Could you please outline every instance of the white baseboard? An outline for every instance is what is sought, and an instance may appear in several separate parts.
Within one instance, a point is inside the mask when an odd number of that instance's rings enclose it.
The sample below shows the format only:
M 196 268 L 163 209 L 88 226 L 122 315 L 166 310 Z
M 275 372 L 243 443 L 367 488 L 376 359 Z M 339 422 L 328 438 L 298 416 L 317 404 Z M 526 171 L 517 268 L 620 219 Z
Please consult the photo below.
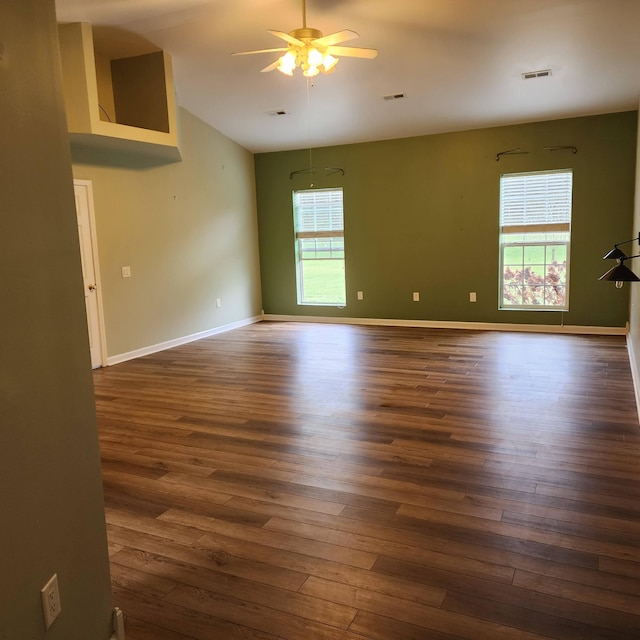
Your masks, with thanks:
M 268 321 L 293 322 L 307 322 L 362 325 L 415 327 L 488 331 L 532 332 L 541 333 L 568 334 L 610 335 L 626 335 L 627 331 L 626 327 L 608 327 L 565 325 L 548 325 L 524 324 L 469 322 L 417 320 L 358 318 L 263 314 L 263 320 Z
M 264 318 L 261 315 L 250 318 L 218 327 L 179 338 L 141 348 L 136 350 L 112 356 L 107 358 L 107 365 L 110 366 L 165 350 L 225 332 L 245 326 L 259 322 Z
M 471 330 L 482 331 L 501 331 L 567 334 L 608 335 L 627 335 L 627 327 L 609 327 L 566 325 L 547 325 L 445 321 L 390 319 L 288 315 L 264 314 L 211 329 L 106 358 L 109 366 L 155 353 L 262 321 L 324 323 L 378 326 L 390 326 Z M 640 379 L 637 383 L 634 376 L 634 385 L 640 408 Z M 640 373 L 636 371 L 632 360 L 632 373 L 636 376 Z M 631 359 L 634 351 L 629 350 Z

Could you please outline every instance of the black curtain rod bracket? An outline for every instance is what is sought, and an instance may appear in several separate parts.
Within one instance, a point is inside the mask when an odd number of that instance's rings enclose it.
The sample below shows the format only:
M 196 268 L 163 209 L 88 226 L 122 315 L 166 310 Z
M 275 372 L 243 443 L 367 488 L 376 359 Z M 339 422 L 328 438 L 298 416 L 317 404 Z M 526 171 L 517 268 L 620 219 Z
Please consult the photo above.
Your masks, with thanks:
M 315 174 L 315 168 L 311 167 L 297 170 L 291 172 L 289 177 L 291 181 L 295 175 L 302 174 Z M 335 173 L 339 173 L 344 177 L 345 173 L 344 169 L 339 167 L 324 167 L 327 176 Z
M 291 181 L 295 175 L 302 174 L 314 174 L 315 172 L 315 168 L 313 167 L 308 167 L 310 168 L 306 168 L 293 171 L 289 175 Z
M 516 148 L 508 150 L 497 153 L 496 157 L 496 161 L 500 160 L 501 156 L 508 155 L 518 155 L 527 154 L 530 152 L 526 151 L 522 151 L 521 148 Z
M 547 151 L 571 150 L 573 154 L 577 154 L 577 147 L 570 145 L 555 145 L 553 146 L 546 146 L 542 148 Z M 501 156 L 508 155 L 517 155 L 528 154 L 528 151 L 522 151 L 520 147 L 500 152 L 496 156 L 496 161 L 500 160 Z
M 558 145 L 556 146 L 545 146 L 543 150 L 552 151 L 567 150 L 571 150 L 573 154 L 577 154 L 577 147 L 576 147 L 572 145 Z

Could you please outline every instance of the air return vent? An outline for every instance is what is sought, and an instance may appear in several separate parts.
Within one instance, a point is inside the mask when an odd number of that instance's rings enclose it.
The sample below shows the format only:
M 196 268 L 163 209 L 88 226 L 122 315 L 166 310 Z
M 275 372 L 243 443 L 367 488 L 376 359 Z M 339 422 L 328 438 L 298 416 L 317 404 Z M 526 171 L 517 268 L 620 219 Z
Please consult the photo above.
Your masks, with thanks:
M 384 100 L 390 101 L 395 100 L 403 99 L 406 97 L 404 93 L 393 93 L 395 94 L 390 94 L 383 96 Z
M 552 75 L 551 69 L 545 69 L 543 70 L 533 71 L 522 73 L 523 80 L 528 80 L 536 78 L 548 77 Z

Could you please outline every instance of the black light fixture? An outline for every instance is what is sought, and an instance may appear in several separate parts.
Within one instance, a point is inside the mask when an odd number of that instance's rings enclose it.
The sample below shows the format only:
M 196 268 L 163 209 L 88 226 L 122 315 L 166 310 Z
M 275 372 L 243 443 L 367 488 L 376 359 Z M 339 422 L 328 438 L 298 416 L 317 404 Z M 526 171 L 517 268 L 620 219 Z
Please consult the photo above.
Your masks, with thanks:
M 618 246 L 638 241 L 640 245 L 640 232 L 638 237 L 630 240 L 614 244 L 614 248 L 604 255 L 602 259 L 616 259 L 619 263 L 609 270 L 598 279 L 604 281 L 615 281 L 617 288 L 621 288 L 624 282 L 635 282 L 640 281 L 639 277 L 624 264 L 624 261 L 639 257 L 640 255 L 627 256 Z

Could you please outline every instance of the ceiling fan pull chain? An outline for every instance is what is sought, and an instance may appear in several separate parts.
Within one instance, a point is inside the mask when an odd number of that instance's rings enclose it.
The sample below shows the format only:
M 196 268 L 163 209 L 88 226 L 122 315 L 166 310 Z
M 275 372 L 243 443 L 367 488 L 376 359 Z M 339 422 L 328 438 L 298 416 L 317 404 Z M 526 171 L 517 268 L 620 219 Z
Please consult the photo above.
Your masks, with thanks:
M 308 129 L 309 155 L 309 163 L 310 171 L 312 174 L 315 170 L 313 166 L 312 153 L 311 128 L 311 108 L 310 93 L 310 89 L 313 84 L 312 80 L 308 77 L 306 78 L 307 100 L 307 107 Z M 313 180 L 310 184 L 310 188 L 313 188 L 314 185 Z

